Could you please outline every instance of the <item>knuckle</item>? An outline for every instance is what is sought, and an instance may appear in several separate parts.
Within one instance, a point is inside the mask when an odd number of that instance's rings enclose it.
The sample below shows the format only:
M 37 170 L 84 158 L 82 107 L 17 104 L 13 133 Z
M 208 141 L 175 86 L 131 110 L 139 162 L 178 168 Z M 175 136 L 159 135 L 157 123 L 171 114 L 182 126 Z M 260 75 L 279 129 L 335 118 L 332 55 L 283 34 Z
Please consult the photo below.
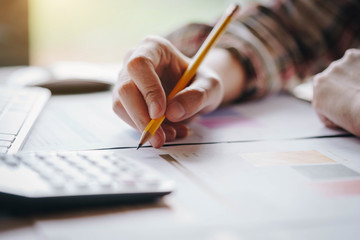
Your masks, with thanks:
M 142 42 L 146 44 L 151 44 L 152 46 L 159 47 L 166 47 L 168 45 L 168 41 L 165 39 L 161 37 L 154 35 L 150 35 L 146 37 L 145 37 Z
M 147 86 L 147 88 L 145 90 L 144 98 L 146 102 L 150 102 L 156 99 L 157 99 L 161 98 L 158 96 L 158 92 L 159 92 L 155 86 L 156 85 L 149 85 L 151 86 Z
M 343 59 L 339 59 L 337 60 L 332 62 L 325 71 L 325 72 L 334 73 L 339 71 L 341 67 Z
M 143 55 L 139 56 L 134 56 L 130 58 L 128 62 L 126 67 L 127 67 L 128 72 L 131 72 L 138 71 L 139 68 L 144 68 L 144 67 L 149 65 L 150 62 L 151 64 L 151 60 L 145 56 L 141 56 Z
M 355 57 L 356 53 L 355 49 L 348 49 L 347 51 L 346 49 L 345 56 L 347 58 L 351 58 Z
M 151 42 L 150 43 L 159 41 L 160 37 L 159 37 L 155 35 L 149 35 L 145 37 L 142 41 L 143 43 L 147 43 Z
M 114 99 L 112 106 L 113 111 L 116 111 L 120 109 L 121 107 L 122 109 L 122 105 L 120 100 L 118 99 Z
M 360 50 L 356 49 L 350 49 L 346 50 L 346 51 L 344 55 L 344 58 L 345 62 L 352 62 L 356 60 L 360 57 Z
M 125 96 L 129 96 L 127 95 L 131 94 L 133 87 L 133 83 L 129 80 L 125 81 L 124 81 L 120 83 L 119 82 L 118 89 L 118 93 L 120 97 Z
M 205 89 L 201 87 L 194 87 L 190 90 L 190 94 L 197 100 L 195 101 L 201 103 L 201 105 L 207 101 L 208 97 L 208 91 Z
M 170 43 L 168 40 L 158 36 L 154 36 L 153 35 L 146 37 L 143 41 L 145 45 L 149 45 L 151 49 L 155 50 L 159 56 L 163 56 L 166 55 L 168 49 L 170 49 Z
M 321 74 L 323 73 L 315 75 L 315 77 L 313 79 L 313 84 L 314 88 L 316 88 L 323 84 L 323 83 L 327 81 L 327 76 L 326 78 L 325 74 Z
M 127 57 L 128 60 L 126 64 L 126 67 L 129 73 L 134 73 L 138 71 L 142 68 L 150 67 L 154 66 L 154 67 L 158 64 L 158 60 L 163 57 L 167 57 L 170 49 L 171 49 L 171 43 L 167 40 L 158 36 L 148 36 L 143 39 L 139 46 L 131 52 L 129 54 Z
M 340 64 L 334 64 L 334 65 L 331 70 L 332 73 L 340 73 L 344 70 L 343 69 Z
M 220 90 L 222 86 L 220 82 L 217 78 L 213 77 L 209 79 L 210 89 L 212 89 L 216 90 L 217 93 L 219 89 Z
M 124 119 L 124 116 L 126 112 L 123 105 L 122 104 L 120 100 L 121 99 L 117 99 L 113 101 L 112 109 L 120 118 Z

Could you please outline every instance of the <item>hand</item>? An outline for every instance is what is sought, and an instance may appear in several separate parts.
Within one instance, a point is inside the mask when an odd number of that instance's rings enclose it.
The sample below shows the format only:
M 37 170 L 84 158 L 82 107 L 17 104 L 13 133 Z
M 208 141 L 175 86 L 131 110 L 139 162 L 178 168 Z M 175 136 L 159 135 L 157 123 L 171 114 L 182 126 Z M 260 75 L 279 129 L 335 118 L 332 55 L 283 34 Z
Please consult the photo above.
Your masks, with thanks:
M 127 54 L 124 66 L 119 74 L 118 81 L 113 90 L 113 109 L 117 115 L 133 127 L 141 132 L 143 131 L 151 119 L 158 118 L 165 114 L 167 120 L 162 125 L 154 135 L 150 141 L 151 145 L 157 148 L 162 146 L 165 141 L 171 141 L 177 138 L 182 138 L 188 135 L 188 129 L 185 124 L 189 120 L 197 114 L 212 111 L 222 102 L 224 94 L 223 84 L 216 72 L 202 64 L 190 85 L 180 92 L 167 103 L 166 97 L 173 88 L 189 64 L 190 59 L 182 54 L 167 40 L 159 37 L 148 37 L 135 49 Z
M 313 105 L 317 113 L 326 126 L 332 128 L 342 128 L 360 137 L 360 50 L 356 49 L 350 49 L 345 53 L 344 57 L 334 62 L 324 71 L 318 74 L 314 78 L 314 94 Z

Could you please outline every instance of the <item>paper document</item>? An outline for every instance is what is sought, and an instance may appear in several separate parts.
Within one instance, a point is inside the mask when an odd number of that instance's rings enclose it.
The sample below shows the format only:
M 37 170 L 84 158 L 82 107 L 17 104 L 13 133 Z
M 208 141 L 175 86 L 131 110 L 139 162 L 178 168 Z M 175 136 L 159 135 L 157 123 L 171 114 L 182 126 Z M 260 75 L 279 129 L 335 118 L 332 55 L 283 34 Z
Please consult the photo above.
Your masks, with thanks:
M 234 105 L 220 109 L 210 114 L 203 116 L 192 124 L 190 125 L 193 132 L 192 136 L 180 141 L 184 143 L 209 142 L 249 141 L 258 140 L 269 140 L 307 138 L 311 137 L 328 136 L 344 134 L 344 131 L 330 129 L 324 126 L 309 103 L 300 100 L 288 95 L 281 94 L 279 95 L 273 95 L 257 101 Z
M 115 114 L 112 110 L 111 94 L 107 92 L 102 93 L 71 95 L 53 96 L 48 103 L 35 125 L 23 149 L 24 151 L 29 150 L 33 151 L 38 150 L 64 150 L 99 149 L 117 147 L 129 147 L 136 146 L 141 135 L 129 126 L 119 118 Z
M 261 100 L 224 107 L 210 114 L 202 116 L 189 125 L 191 132 L 187 138 L 168 143 L 166 144 L 182 144 L 265 140 L 304 138 L 345 134 L 343 131 L 326 128 L 316 115 L 310 104 L 286 95 L 273 95 Z M 136 147 L 140 138 L 140 133 L 129 126 L 112 112 L 111 92 L 74 95 L 53 96 L 38 120 L 23 150 L 50 150 L 73 149 L 79 150 L 113 148 Z
M 218 201 L 219 205 L 224 205 L 234 211 L 236 222 L 261 224 L 287 221 L 308 222 L 327 219 L 355 219 L 360 220 L 360 208 L 358 204 L 360 197 L 360 164 L 358 160 L 359 150 L 358 145 L 360 141 L 353 137 L 341 138 L 309 139 L 289 141 L 251 142 L 178 146 L 173 146 L 158 150 L 150 148 L 143 149 L 140 153 L 134 150 L 123 150 L 125 152 L 144 159 L 153 159 L 158 157 L 159 161 L 166 161 L 212 198 Z M 197 206 L 194 211 L 200 211 L 201 207 Z M 258 158 L 254 160 L 255 154 Z

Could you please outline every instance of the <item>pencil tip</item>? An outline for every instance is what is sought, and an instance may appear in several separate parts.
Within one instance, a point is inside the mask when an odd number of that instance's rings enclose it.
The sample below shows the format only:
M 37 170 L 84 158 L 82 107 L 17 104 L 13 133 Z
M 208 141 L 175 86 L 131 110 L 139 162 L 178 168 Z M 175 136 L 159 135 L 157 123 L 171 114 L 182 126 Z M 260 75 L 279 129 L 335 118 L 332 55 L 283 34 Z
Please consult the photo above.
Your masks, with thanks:
M 143 144 L 139 144 L 136 150 L 138 150 L 142 145 Z

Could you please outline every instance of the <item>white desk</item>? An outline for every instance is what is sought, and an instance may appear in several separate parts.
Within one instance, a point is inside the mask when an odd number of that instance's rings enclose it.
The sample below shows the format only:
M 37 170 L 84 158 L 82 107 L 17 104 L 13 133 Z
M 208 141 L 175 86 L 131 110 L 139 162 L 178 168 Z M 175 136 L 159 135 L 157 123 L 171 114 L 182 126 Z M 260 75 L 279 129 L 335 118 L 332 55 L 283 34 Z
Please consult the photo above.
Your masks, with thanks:
M 154 167 L 170 178 L 174 179 L 177 186 L 176 191 L 155 204 L 126 205 L 115 207 L 93 209 L 19 218 L 0 215 L 0 240 L 13 239 L 144 239 L 270 239 L 358 239 L 360 235 L 360 139 L 353 137 L 323 137 L 284 140 L 238 141 L 192 145 L 167 146 L 159 150 L 146 147 L 137 152 L 134 148 L 117 150 L 133 156 L 145 163 Z M 59 147 L 61 149 L 70 148 L 62 142 L 52 142 L 43 149 L 37 144 L 43 133 L 45 126 L 51 119 L 53 107 L 62 102 L 69 104 L 74 98 L 78 101 L 92 99 L 104 108 L 111 108 L 108 92 L 89 95 L 65 96 L 56 96 L 51 99 L 29 137 L 28 142 L 24 147 L 24 151 L 33 151 Z M 320 164 L 300 164 L 257 166 L 248 159 L 243 157 L 243 153 L 302 151 L 315 150 L 333 161 Z M 178 164 L 172 164 L 160 157 L 161 153 L 176 158 Z M 289 97 L 278 96 L 283 102 Z M 317 171 L 314 166 L 325 167 Z M 101 111 L 98 105 L 93 111 Z M 326 167 L 334 165 L 335 170 Z M 75 149 L 85 146 L 79 144 Z

